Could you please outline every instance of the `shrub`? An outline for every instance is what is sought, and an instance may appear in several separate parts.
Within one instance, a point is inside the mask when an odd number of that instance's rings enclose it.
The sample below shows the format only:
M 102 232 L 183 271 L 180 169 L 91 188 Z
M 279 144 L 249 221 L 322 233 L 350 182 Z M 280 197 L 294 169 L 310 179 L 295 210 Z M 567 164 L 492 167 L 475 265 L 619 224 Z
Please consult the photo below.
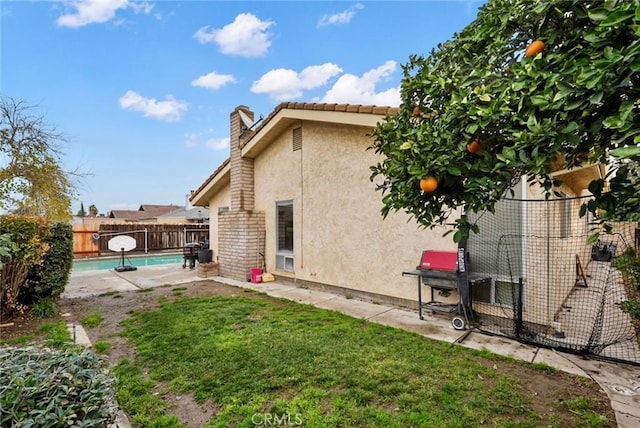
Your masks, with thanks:
M 621 309 L 636 320 L 640 320 L 640 257 L 636 254 L 634 250 L 630 250 L 616 258 L 613 262 L 613 266 L 621 272 L 628 299 L 621 303 Z
M 634 299 L 628 299 L 621 302 L 620 306 L 623 311 L 627 313 L 633 318 L 640 321 L 640 300 Z
M 50 232 L 44 241 L 49 247 L 40 264 L 33 264 L 29 270 L 26 284 L 21 288 L 19 298 L 20 303 L 27 304 L 32 304 L 46 298 L 56 298 L 60 296 L 64 290 L 69 278 L 72 267 L 73 259 L 73 236 L 72 225 L 65 223 L 55 223 L 50 227 Z
M 69 347 L 65 349 L 53 349 L 31 346 L 33 347 L 0 349 L 0 422 L 0 426 L 25 427 L 42 426 L 68 426 L 83 427 L 106 426 L 115 420 L 116 412 L 116 404 L 113 389 L 113 381 L 102 359 L 90 351 L 76 347 Z
M 45 298 L 36 303 L 31 306 L 31 314 L 36 318 L 49 318 L 53 317 L 58 314 L 58 309 L 56 304 L 53 300 L 49 298 Z
M 640 292 L 640 258 L 633 249 L 632 249 L 615 258 L 612 265 L 622 273 L 627 292 L 633 294 Z
M 49 245 L 46 241 L 50 233 L 47 221 L 42 218 L 6 215 L 0 217 L 0 234 L 9 234 L 14 245 L 10 255 L 1 257 L 2 270 L 0 272 L 0 320 L 5 315 L 10 315 L 15 312 L 20 312 L 25 309 L 18 301 L 19 292 L 26 282 L 29 270 L 33 265 L 41 263 L 45 254 L 49 250 Z

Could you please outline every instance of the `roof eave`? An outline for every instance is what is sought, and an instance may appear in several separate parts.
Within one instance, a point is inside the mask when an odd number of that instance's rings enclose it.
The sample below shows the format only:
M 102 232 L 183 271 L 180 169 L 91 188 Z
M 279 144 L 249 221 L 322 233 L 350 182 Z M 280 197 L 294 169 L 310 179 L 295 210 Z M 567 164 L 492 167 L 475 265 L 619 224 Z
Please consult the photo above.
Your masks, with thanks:
M 291 108 L 281 105 L 279 109 L 264 122 L 244 143 L 242 150 L 242 157 L 255 158 L 283 132 L 305 121 L 330 123 L 342 125 L 360 126 L 368 128 L 373 128 L 384 119 L 388 108 L 372 108 L 364 114 L 361 110 L 367 107 L 357 106 L 348 106 L 343 110 L 326 110 Z M 359 107 L 359 110 L 351 107 Z
M 219 170 L 202 186 L 190 196 L 189 200 L 192 206 L 208 207 L 210 199 L 225 186 L 230 183 L 230 167 L 228 162 Z

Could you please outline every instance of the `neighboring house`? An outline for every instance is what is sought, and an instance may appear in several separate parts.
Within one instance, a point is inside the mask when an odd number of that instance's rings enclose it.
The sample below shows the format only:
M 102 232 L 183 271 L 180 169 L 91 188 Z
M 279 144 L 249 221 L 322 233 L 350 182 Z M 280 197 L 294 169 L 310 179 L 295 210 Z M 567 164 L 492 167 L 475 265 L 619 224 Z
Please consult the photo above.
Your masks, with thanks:
M 123 219 L 127 221 L 146 222 L 157 219 L 158 217 L 179 209 L 184 208 L 177 205 L 146 205 L 142 204 L 138 210 L 111 210 L 108 217 L 112 219 Z
M 209 217 L 208 209 L 199 207 L 172 205 L 153 205 L 143 204 L 136 210 L 112 210 L 106 215 L 102 215 L 95 217 L 87 216 L 79 219 L 78 223 L 83 223 L 87 225 L 114 224 L 132 223 L 149 224 L 177 224 L 200 223 L 208 223 Z
M 153 205 L 143 204 L 136 210 L 113 210 L 107 215 L 102 215 L 95 217 L 88 216 L 73 224 L 74 236 L 74 255 L 79 256 L 89 256 L 98 255 L 107 250 L 107 242 L 112 236 L 124 233 L 130 234 L 139 240 L 137 247 L 140 251 L 155 250 L 182 250 L 186 243 L 200 241 L 204 234 L 208 232 L 208 209 L 199 207 L 172 205 Z
M 193 207 L 189 208 L 183 207 L 156 217 L 159 223 L 209 223 L 209 212 L 207 208 L 201 207 Z

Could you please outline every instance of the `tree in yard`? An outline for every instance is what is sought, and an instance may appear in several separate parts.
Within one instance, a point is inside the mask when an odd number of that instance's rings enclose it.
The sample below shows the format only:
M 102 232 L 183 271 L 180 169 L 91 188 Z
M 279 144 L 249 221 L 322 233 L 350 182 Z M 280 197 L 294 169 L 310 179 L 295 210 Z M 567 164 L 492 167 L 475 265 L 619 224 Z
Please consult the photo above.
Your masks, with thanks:
M 32 114 L 34 107 L 8 97 L 0 96 L 0 151 L 2 158 L 0 165 L 0 209 L 23 215 L 33 215 L 46 217 L 52 220 L 68 220 L 71 216 L 71 200 L 75 189 L 70 178 L 80 175 L 76 172 L 66 172 L 61 165 L 62 153 L 59 146 L 64 140 L 62 135 L 45 122 L 43 118 Z
M 640 117 L 638 110 L 640 91 L 640 0 L 585 1 L 489 0 L 480 10 L 476 20 L 425 58 L 414 54 L 403 67 L 400 109 L 374 129 L 372 149 L 384 159 L 372 168 L 371 178 L 383 195 L 383 216 L 391 211 L 405 210 L 423 226 L 430 227 L 451 222 L 455 231 L 454 240 L 460 240 L 477 228 L 463 216 L 450 220 L 451 214 L 460 208 L 474 212 L 493 210 L 495 205 L 524 174 L 531 183 L 539 184 L 549 198 L 558 182 L 549 175 L 554 164 L 567 168 L 600 162 L 609 165 L 609 176 L 590 182 L 589 190 L 593 195 L 580 211 L 596 213 L 601 220 L 640 220 Z M 429 188 L 421 190 L 420 180 L 433 176 Z

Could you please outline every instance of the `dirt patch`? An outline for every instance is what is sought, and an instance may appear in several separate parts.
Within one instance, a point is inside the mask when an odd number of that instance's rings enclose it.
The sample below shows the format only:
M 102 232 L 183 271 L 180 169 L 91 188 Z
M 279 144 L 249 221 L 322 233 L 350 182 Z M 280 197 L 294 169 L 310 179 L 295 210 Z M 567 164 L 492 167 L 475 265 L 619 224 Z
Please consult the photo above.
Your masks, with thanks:
M 129 316 L 133 311 L 150 310 L 159 307 L 159 302 L 163 300 L 171 301 L 180 297 L 203 297 L 212 295 L 258 297 L 256 294 L 248 293 L 243 289 L 218 283 L 210 280 L 205 280 L 186 284 L 160 287 L 81 298 L 59 300 L 60 313 L 66 315 L 62 319 L 69 323 L 82 324 L 82 319 L 93 313 L 99 313 L 104 319 L 97 327 L 84 327 L 91 342 L 104 341 L 108 343 L 109 347 L 105 355 L 109 362 L 114 364 L 123 358 L 135 359 L 135 350 L 127 340 L 121 336 L 121 321 Z M 591 382 L 562 373 L 551 376 L 509 361 L 500 361 L 495 366 L 498 371 L 507 373 L 520 380 L 524 388 L 532 392 L 535 398 L 531 404 L 535 411 L 543 415 L 550 410 L 544 407 L 563 400 L 564 391 L 572 391 L 573 395 L 577 392 L 582 396 L 598 404 L 600 414 L 607 416 L 610 422 L 609 426 L 615 426 L 615 416 L 605 393 Z M 180 419 L 188 427 L 198 428 L 204 425 L 217 411 L 215 403 L 207 402 L 200 404 L 187 394 L 176 394 L 169 392 L 166 386 L 158 385 L 159 395 L 167 402 L 169 411 Z M 23 320 L 13 320 L 13 326 L 0 328 L 0 339 L 4 340 L 16 337 L 33 334 L 44 320 Z M 495 364 L 487 359 L 487 364 Z

